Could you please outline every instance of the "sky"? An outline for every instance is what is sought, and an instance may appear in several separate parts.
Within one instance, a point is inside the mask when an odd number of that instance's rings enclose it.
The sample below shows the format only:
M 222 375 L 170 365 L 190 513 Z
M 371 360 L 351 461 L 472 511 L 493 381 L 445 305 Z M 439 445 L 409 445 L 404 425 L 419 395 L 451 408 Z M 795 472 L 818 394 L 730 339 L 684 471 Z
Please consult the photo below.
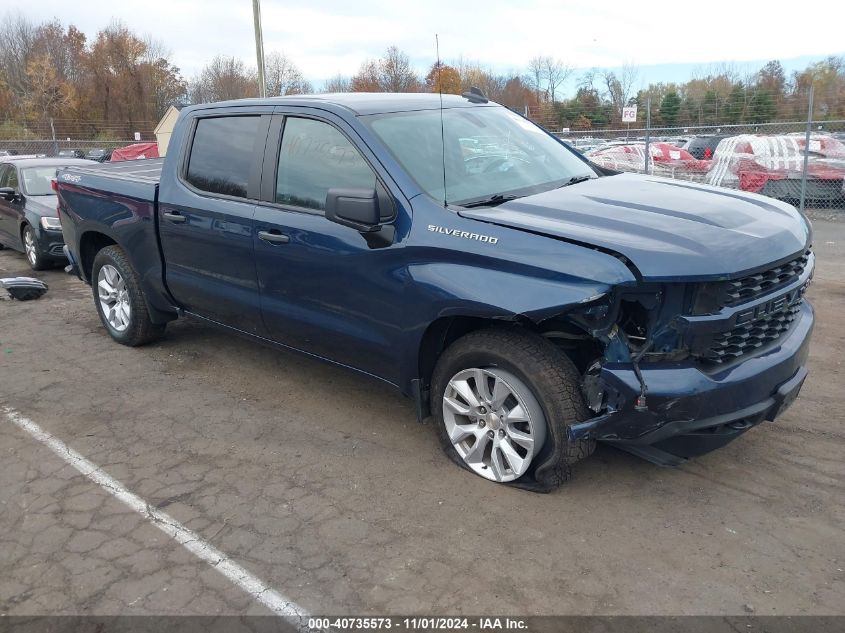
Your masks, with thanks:
M 525 72 L 528 60 L 535 55 L 550 55 L 577 69 L 616 68 L 628 63 L 640 66 L 639 82 L 684 81 L 716 62 L 733 62 L 740 71 L 752 72 L 771 59 L 781 59 L 788 72 L 833 54 L 845 54 L 845 39 L 841 35 L 841 25 L 845 23 L 845 1 L 823 0 L 813 3 L 814 15 L 824 15 L 823 23 L 809 17 L 803 23 L 796 4 L 726 0 L 660 2 L 560 0 L 352 0 L 261 0 L 265 53 L 278 50 L 291 58 L 318 89 L 331 76 L 354 74 L 364 59 L 378 57 L 394 43 L 409 55 L 413 64 L 423 75 L 435 59 L 435 33 L 439 34 L 441 59 L 447 63 L 461 58 L 478 61 L 498 72 Z M 218 54 L 238 57 L 255 66 L 252 0 L 32 0 L 22 3 L 2 1 L 36 22 L 56 17 L 66 24 L 73 23 L 90 37 L 115 17 L 140 34 L 148 34 L 163 43 L 186 79 L 198 73 L 206 62 Z

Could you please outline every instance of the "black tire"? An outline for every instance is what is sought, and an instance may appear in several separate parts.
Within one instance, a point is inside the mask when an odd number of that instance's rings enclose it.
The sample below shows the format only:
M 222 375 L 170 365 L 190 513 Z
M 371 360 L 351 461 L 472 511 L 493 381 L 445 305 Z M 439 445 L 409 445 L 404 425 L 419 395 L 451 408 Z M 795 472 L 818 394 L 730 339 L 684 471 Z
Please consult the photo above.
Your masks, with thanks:
M 156 324 L 151 321 L 141 286 L 139 278 L 129 262 L 123 250 L 115 244 L 101 249 L 95 257 L 92 268 L 91 283 L 96 310 L 104 326 L 112 338 L 119 343 L 128 346 L 140 346 L 151 342 L 161 337 L 165 330 L 166 324 Z M 113 266 L 123 278 L 127 290 L 130 309 L 129 323 L 125 330 L 121 331 L 116 330 L 108 321 L 103 311 L 99 297 L 97 281 L 100 269 L 107 264 Z
M 35 271 L 41 271 L 53 267 L 53 261 L 46 257 L 42 252 L 33 228 L 28 224 L 24 224 L 21 233 L 21 240 L 24 247 L 24 253 L 31 268 Z M 34 245 L 33 258 L 31 260 L 29 255 L 26 251 L 26 242 L 28 233 Z
M 443 448 L 450 458 L 465 469 L 470 469 L 455 449 L 446 432 L 443 410 L 443 397 L 450 379 L 464 369 L 473 368 L 498 367 L 517 376 L 530 390 L 542 408 L 546 421 L 546 436 L 544 446 L 535 456 L 527 472 L 510 484 L 538 492 L 550 492 L 570 478 L 572 466 L 595 451 L 595 439 L 573 441 L 568 440 L 568 426 L 591 417 L 582 397 L 580 374 L 568 356 L 543 337 L 524 330 L 508 330 L 491 328 L 470 333 L 454 342 L 439 358 L 433 373 L 431 387 L 431 410 L 435 419 Z

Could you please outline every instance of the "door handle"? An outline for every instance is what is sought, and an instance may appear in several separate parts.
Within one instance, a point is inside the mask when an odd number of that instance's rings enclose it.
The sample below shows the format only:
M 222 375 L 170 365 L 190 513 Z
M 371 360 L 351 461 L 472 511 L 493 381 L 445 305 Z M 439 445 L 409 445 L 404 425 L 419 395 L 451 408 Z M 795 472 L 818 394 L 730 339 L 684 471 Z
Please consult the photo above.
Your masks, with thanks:
M 166 219 L 174 223 L 183 223 L 187 221 L 187 217 L 183 216 L 178 212 L 166 212 L 162 214 Z
M 258 231 L 258 237 L 262 240 L 270 243 L 277 244 L 283 244 L 289 242 L 289 236 L 281 233 L 276 233 L 268 231 Z

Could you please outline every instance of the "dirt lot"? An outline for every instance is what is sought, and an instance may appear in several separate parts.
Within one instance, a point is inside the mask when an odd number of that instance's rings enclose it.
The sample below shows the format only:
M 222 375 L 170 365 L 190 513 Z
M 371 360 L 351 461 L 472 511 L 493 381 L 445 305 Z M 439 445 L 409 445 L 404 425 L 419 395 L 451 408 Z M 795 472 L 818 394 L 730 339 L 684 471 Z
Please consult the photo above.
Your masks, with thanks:
M 188 321 L 173 323 L 163 342 L 134 350 L 112 343 L 98 321 L 88 287 L 58 270 L 39 274 L 51 287 L 44 299 L 27 303 L 0 301 L 0 407 L 11 407 L 63 441 L 152 505 L 161 508 L 277 590 L 316 614 L 748 614 L 843 614 L 845 602 L 845 443 L 842 359 L 845 340 L 845 222 L 816 221 L 817 274 L 810 295 L 818 314 L 808 381 L 799 400 L 782 419 L 754 429 L 729 446 L 677 469 L 662 469 L 605 446 L 576 470 L 575 479 L 553 495 L 539 495 L 490 484 L 455 467 L 440 451 L 433 428 L 416 424 L 411 403 L 379 383 L 296 355 L 280 353 Z M 263 613 L 266 608 L 13 424 L 0 414 L 0 612 L 4 614 Z M 29 274 L 22 254 L 0 251 L 0 276 Z

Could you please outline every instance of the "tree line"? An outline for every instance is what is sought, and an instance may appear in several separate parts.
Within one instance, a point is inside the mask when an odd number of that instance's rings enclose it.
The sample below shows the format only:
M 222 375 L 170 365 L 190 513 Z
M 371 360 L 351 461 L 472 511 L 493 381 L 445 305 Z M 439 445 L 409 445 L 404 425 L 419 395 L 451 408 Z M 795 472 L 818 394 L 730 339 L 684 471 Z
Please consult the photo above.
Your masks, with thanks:
M 771 61 L 755 72 L 742 72 L 736 65 L 720 64 L 697 72 L 685 83 L 655 83 L 644 85 L 638 67 L 627 63 L 620 68 L 579 71 L 557 58 L 543 54 L 530 59 L 523 70 L 499 73 L 477 61 L 463 59 L 431 65 L 423 75 L 417 72 L 405 51 L 390 45 L 379 58 L 364 60 L 353 76 L 336 75 L 322 85 L 323 92 L 439 92 L 458 95 L 472 87 L 480 88 L 489 98 L 554 128 L 591 129 L 621 126 L 622 107 L 636 103 L 642 120 L 649 100 L 654 125 L 714 125 L 803 119 L 806 115 L 808 88 L 814 86 L 816 119 L 845 119 L 845 57 L 831 57 L 788 75 L 779 61 Z M 125 138 L 129 129 L 151 129 L 171 104 L 197 103 L 258 96 L 256 68 L 235 57 L 216 56 L 193 77 L 185 78 L 162 42 L 139 35 L 116 20 L 89 38 L 73 25 L 63 25 L 58 19 L 36 24 L 19 14 L 8 14 L 0 23 L 0 138 L 45 134 L 51 123 L 58 137 L 93 138 Z M 269 96 L 315 92 L 315 88 L 291 59 L 279 51 L 270 51 L 265 58 L 265 77 Z
M 845 57 L 832 56 L 788 75 L 779 60 L 772 60 L 756 71 L 743 71 L 738 65 L 722 63 L 694 71 L 691 79 L 684 83 L 649 83 L 643 88 L 639 68 L 629 63 L 617 69 L 590 69 L 577 73 L 575 68 L 551 56 L 537 56 L 530 59 L 524 72 L 498 73 L 478 62 L 461 59 L 451 64 L 435 62 L 424 76 L 417 74 L 408 56 L 396 46 L 389 46 L 381 57 L 364 61 L 352 77 L 337 75 L 325 82 L 323 92 L 439 92 L 458 95 L 472 87 L 478 87 L 492 100 L 529 116 L 554 129 L 567 127 L 577 130 L 621 127 L 623 107 L 638 105 L 638 123 L 645 124 L 647 104 L 651 107 L 653 126 L 695 126 L 766 123 L 776 121 L 800 121 L 806 119 L 810 85 L 815 89 L 814 119 L 819 120 L 845 119 Z M 231 71 L 224 81 L 211 82 L 193 81 L 193 86 L 208 85 L 229 86 L 238 90 L 208 91 L 204 96 L 230 98 L 255 95 L 255 80 L 243 63 L 233 59 L 216 58 L 202 73 L 227 63 Z M 271 94 L 289 94 L 311 91 L 311 86 L 285 57 L 277 57 L 290 78 Z M 562 95 L 564 87 L 573 86 L 576 94 L 568 98 Z
M 721 63 L 694 72 L 692 78 L 684 83 L 653 83 L 633 91 L 630 79 L 638 73 L 634 67 L 626 66 L 618 73 L 591 70 L 581 77 L 574 97 L 554 105 L 554 117 L 561 125 L 575 129 L 621 127 L 622 106 L 638 105 L 638 124 L 645 123 L 646 109 L 650 103 L 653 126 L 710 126 L 734 124 L 760 124 L 779 121 L 801 121 L 807 118 L 810 87 L 814 90 L 813 118 L 819 121 L 845 119 L 845 56 L 831 56 L 788 75 L 779 60 L 771 60 L 756 71 L 742 71 L 737 64 Z

